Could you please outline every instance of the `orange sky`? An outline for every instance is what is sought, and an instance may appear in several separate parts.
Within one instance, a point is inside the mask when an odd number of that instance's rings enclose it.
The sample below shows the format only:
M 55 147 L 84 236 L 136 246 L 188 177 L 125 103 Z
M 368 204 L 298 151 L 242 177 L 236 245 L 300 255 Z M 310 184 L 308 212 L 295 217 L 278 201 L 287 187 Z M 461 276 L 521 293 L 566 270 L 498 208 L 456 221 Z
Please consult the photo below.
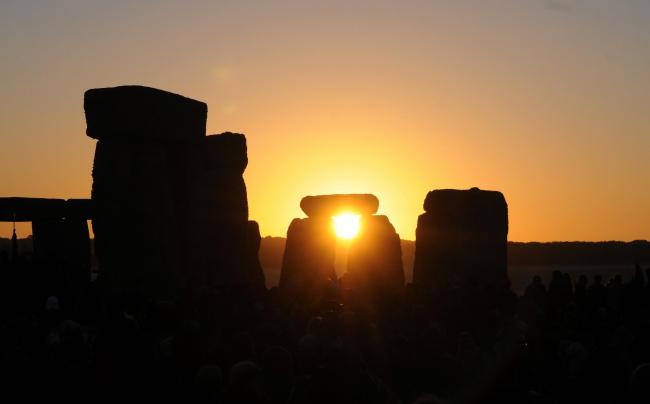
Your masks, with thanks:
M 117 2 L 54 1 L 46 2 L 3 1 L 0 7 L 0 160 L 2 196 L 89 197 L 94 141 L 84 135 L 83 93 L 87 88 L 142 83 L 208 102 L 208 134 L 233 130 L 247 134 L 250 164 L 246 172 L 251 219 L 259 221 L 263 235 L 284 235 L 291 218 L 301 215 L 299 199 L 306 194 L 369 192 L 380 197 L 380 213 L 387 214 L 403 238 L 414 239 L 416 219 L 427 191 L 438 188 L 468 188 L 473 186 L 503 191 L 509 204 L 511 241 L 650 239 L 650 86 L 650 3 L 643 1 L 477 0 L 450 2 L 331 1 Z M 10 224 L 0 225 L 0 236 L 10 234 Z M 22 225 L 19 236 L 30 232 Z

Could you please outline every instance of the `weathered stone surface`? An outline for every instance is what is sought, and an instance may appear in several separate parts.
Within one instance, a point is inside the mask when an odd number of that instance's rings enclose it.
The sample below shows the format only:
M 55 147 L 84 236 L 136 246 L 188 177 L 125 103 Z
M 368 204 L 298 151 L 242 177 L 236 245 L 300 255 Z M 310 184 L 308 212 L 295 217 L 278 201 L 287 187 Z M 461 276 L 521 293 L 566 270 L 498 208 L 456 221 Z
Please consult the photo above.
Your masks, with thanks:
M 207 107 L 205 103 L 187 98 L 180 95 L 153 88 L 141 86 L 121 86 L 109 88 L 100 88 L 87 90 L 84 95 L 84 107 L 87 125 L 86 132 L 88 136 L 99 140 L 125 138 L 131 140 L 186 141 L 193 139 L 199 139 L 204 136 L 207 116 Z
M 291 297 L 301 302 L 317 302 L 322 296 L 329 282 L 336 279 L 334 263 L 336 247 L 336 241 L 329 217 L 313 217 L 315 218 L 294 219 L 289 226 L 280 278 L 280 288 Z
M 310 217 L 321 216 L 331 216 L 346 212 L 363 215 L 369 215 L 377 213 L 379 202 L 377 197 L 371 194 L 334 194 L 330 195 L 307 196 L 302 199 L 300 203 L 301 208 L 305 214 Z
M 502 194 L 494 191 L 484 191 L 474 188 L 470 190 L 435 190 L 428 194 L 424 205 L 426 212 L 419 216 L 416 234 L 416 248 L 414 266 L 413 283 L 426 288 L 443 288 L 454 283 L 472 281 L 496 284 L 507 278 L 507 242 L 508 220 L 507 205 Z
M 400 239 L 394 228 L 386 216 L 381 215 L 361 216 L 360 231 L 356 238 L 351 242 L 348 254 L 348 262 L 344 286 L 359 290 L 376 298 L 381 298 L 392 292 L 397 290 L 404 286 L 404 275 Z

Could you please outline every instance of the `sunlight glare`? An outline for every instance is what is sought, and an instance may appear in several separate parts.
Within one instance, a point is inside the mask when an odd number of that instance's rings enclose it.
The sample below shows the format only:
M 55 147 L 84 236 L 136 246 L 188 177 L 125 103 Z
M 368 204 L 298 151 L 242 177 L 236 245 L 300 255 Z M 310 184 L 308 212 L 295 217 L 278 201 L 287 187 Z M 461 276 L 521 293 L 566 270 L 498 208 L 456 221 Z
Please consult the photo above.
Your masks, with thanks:
M 351 239 L 355 237 L 358 233 L 360 228 L 360 216 L 358 215 L 348 213 L 344 213 L 332 217 L 334 227 L 337 237 L 345 239 Z

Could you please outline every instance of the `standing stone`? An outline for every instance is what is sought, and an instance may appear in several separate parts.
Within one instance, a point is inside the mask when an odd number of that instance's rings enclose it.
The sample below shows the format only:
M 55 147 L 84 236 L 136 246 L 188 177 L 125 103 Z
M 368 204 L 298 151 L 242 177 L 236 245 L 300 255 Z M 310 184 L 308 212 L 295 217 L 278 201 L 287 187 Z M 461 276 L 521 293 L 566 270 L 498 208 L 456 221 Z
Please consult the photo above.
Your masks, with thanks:
M 264 279 L 257 255 L 260 239 L 257 223 L 248 221 L 247 194 L 243 174 L 248 162 L 245 135 L 229 132 L 205 137 L 207 107 L 204 103 L 160 90 L 137 86 L 88 90 L 84 98 L 88 136 L 98 139 L 93 170 L 93 199 L 95 243 L 102 278 L 110 289 L 124 289 L 153 297 L 171 297 L 186 287 L 194 291 L 208 287 L 227 289 L 231 291 L 260 290 L 264 288 Z
M 230 227 L 231 231 L 222 238 L 223 243 L 221 247 L 224 252 L 218 257 L 221 261 L 211 268 L 212 272 L 218 275 L 218 281 L 220 285 L 225 287 L 241 296 L 258 296 L 261 291 L 265 290 L 265 279 L 258 255 L 261 239 L 258 223 L 254 221 L 248 221 L 242 226 Z M 229 269 L 215 272 L 218 268 Z
M 240 225 L 248 221 L 248 208 L 246 187 L 243 177 L 248 161 L 247 156 L 247 149 L 245 135 L 227 132 L 222 134 L 206 136 L 203 146 L 208 155 L 205 161 L 204 172 L 208 179 L 206 191 L 206 197 L 211 205 L 211 213 L 216 221 L 233 223 Z
M 292 221 L 287 232 L 287 236 L 279 286 L 286 294 L 301 302 L 317 302 L 323 294 L 328 284 L 336 279 L 334 263 L 335 259 L 336 243 L 335 235 L 332 230 L 330 216 L 301 219 L 297 218 Z
M 499 284 L 507 278 L 507 246 L 508 216 L 506 200 L 500 192 L 479 190 L 477 187 L 469 190 L 435 190 L 428 193 L 424 203 L 425 213 L 419 216 L 417 225 L 413 283 L 425 289 L 446 287 L 454 284 L 474 281 L 485 284 Z
M 254 221 L 248 221 L 246 228 L 246 237 L 243 249 L 243 253 L 244 261 L 242 267 L 240 283 L 255 293 L 265 289 L 265 279 L 263 270 L 259 258 L 259 251 L 261 243 L 261 236 L 258 223 Z
M 152 142 L 129 142 L 121 140 L 101 140 L 97 143 L 93 173 L 92 198 L 95 210 L 93 223 L 96 255 L 100 263 L 101 275 L 110 288 L 138 291 L 152 296 L 171 296 L 178 284 L 178 253 L 172 189 L 169 180 L 170 175 L 164 144 Z
M 55 294 L 77 295 L 87 287 L 90 281 L 90 243 L 88 227 L 86 219 L 79 216 L 69 215 L 63 218 L 41 219 L 32 222 L 32 229 L 34 256 L 38 263 L 42 263 L 45 269 L 43 275 L 49 280 L 45 284 L 52 288 L 48 293 Z
M 205 135 L 207 107 L 204 103 L 160 90 L 138 86 L 124 86 L 89 90 L 85 93 L 84 102 L 88 136 L 98 139 L 94 161 L 92 198 L 94 206 L 93 228 L 95 235 L 96 254 L 100 267 L 100 275 L 110 289 L 137 291 L 147 296 L 165 297 L 173 295 L 181 284 L 178 206 L 175 195 L 179 185 L 174 181 L 182 176 L 181 169 L 175 156 L 190 143 L 200 141 Z
M 68 287 L 74 291 L 84 291 L 90 282 L 91 271 L 91 264 L 90 241 L 88 224 L 85 218 L 79 216 L 67 215 L 64 226 L 65 238 L 64 252 Z
M 364 295 L 380 298 L 400 289 L 404 283 L 404 276 L 401 255 L 401 246 L 399 236 L 386 216 L 374 215 L 378 208 L 378 199 L 372 194 L 336 194 L 330 195 L 308 196 L 302 199 L 300 206 L 309 217 L 305 219 L 293 219 L 288 231 L 280 282 L 280 287 L 291 296 L 303 301 L 316 301 L 323 296 L 331 282 L 336 281 L 335 264 L 336 238 L 332 223 L 332 216 L 343 213 L 357 214 L 361 216 L 360 232 L 349 244 L 347 267 L 343 286 L 348 289 L 357 291 Z
M 90 271 L 91 259 L 89 234 L 87 220 L 91 219 L 92 211 L 90 201 L 86 199 L 72 199 L 67 201 L 60 199 L 26 198 L 12 197 L 14 198 L 0 198 L 0 221 L 32 221 L 33 256 L 38 267 L 38 271 L 23 274 L 28 280 L 27 284 L 11 286 L 19 289 L 20 293 L 30 293 L 34 291 L 20 290 L 23 286 L 44 293 L 55 294 L 66 297 L 69 303 L 83 292 L 90 281 Z
M 348 286 L 375 297 L 380 298 L 398 290 L 404 286 L 404 276 L 400 238 L 386 216 L 382 215 L 365 215 L 361 217 L 360 233 L 351 243 L 348 258 L 347 272 L 345 278 Z
M 184 260 L 190 282 L 195 287 L 207 286 L 222 287 L 244 287 L 243 283 L 252 282 L 244 288 L 259 290 L 264 288 L 263 272 L 257 270 L 255 263 L 259 246 L 255 239 L 260 237 L 257 223 L 248 221 L 248 208 L 246 187 L 243 176 L 247 163 L 247 149 L 244 135 L 227 132 L 219 135 L 206 136 L 203 141 L 194 143 L 187 149 L 186 189 L 179 197 L 184 207 L 181 211 L 185 216 L 184 242 Z M 258 245 L 254 252 L 250 247 Z
M 32 222 L 33 251 L 35 258 L 39 261 L 55 262 L 63 259 L 62 255 L 64 248 L 63 244 L 64 240 L 65 232 L 64 226 L 65 222 L 62 217 L 56 217 L 52 218 L 40 218 Z

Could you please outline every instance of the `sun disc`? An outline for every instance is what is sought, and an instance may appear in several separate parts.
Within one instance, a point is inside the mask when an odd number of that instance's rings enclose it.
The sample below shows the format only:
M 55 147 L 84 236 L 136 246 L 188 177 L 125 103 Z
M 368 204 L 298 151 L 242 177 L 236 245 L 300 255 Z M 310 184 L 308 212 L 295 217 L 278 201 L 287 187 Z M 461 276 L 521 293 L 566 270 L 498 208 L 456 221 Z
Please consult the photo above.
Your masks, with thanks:
M 355 237 L 358 233 L 360 228 L 360 216 L 358 215 L 348 213 L 345 213 L 332 217 L 334 227 L 337 237 L 344 239 L 351 239 Z

